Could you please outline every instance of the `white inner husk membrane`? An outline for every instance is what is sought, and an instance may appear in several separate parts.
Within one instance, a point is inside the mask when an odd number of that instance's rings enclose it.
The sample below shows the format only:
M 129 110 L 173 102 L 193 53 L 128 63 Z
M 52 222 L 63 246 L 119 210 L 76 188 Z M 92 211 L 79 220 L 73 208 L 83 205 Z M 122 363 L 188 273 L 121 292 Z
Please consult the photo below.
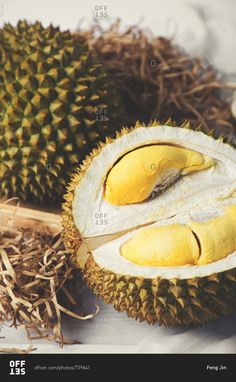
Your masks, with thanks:
M 113 143 L 106 145 L 98 156 L 94 158 L 82 180 L 76 189 L 73 202 L 73 215 L 75 224 L 80 231 L 83 238 L 92 245 L 90 250 L 98 247 L 93 253 L 95 261 L 101 266 L 118 273 L 147 277 L 175 277 L 182 278 L 206 275 L 236 266 L 236 257 L 232 254 L 223 259 L 211 264 L 198 266 L 160 267 L 146 267 L 137 265 L 127 260 L 120 255 L 119 248 L 121 244 L 137 232 L 135 228 L 154 224 L 159 225 L 185 222 L 190 220 L 198 220 L 203 221 L 222 213 L 226 205 L 236 204 L 236 150 L 219 140 L 214 139 L 202 133 L 183 128 L 177 128 L 166 126 L 149 127 L 139 128 L 117 139 Z M 119 158 L 133 149 L 150 144 L 173 144 L 197 151 L 214 159 L 216 164 L 211 168 L 186 175 L 181 177 L 159 196 L 141 203 L 122 206 L 115 206 L 108 203 L 102 198 L 103 186 L 108 172 Z M 114 234 L 120 238 L 110 241 Z

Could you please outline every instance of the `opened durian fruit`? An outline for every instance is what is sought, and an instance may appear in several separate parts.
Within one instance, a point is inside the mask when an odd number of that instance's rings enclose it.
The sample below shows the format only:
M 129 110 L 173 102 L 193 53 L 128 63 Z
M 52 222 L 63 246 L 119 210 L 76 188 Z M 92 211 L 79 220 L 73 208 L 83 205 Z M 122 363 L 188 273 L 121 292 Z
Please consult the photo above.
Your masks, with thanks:
M 89 286 L 108 303 L 112 303 L 117 310 L 127 312 L 129 316 L 152 323 L 157 322 L 161 325 L 198 325 L 233 313 L 236 309 L 236 151 L 229 143 L 225 143 L 223 138 L 215 138 L 198 130 L 192 130 L 188 123 L 176 128 L 169 120 L 165 125 L 160 125 L 155 121 L 151 126 L 145 126 L 138 124 L 132 129 L 123 129 L 114 140 L 109 139 L 97 149 L 93 151 L 76 173 L 68 187 L 65 197 L 63 222 L 65 243 L 77 265 L 83 272 Z

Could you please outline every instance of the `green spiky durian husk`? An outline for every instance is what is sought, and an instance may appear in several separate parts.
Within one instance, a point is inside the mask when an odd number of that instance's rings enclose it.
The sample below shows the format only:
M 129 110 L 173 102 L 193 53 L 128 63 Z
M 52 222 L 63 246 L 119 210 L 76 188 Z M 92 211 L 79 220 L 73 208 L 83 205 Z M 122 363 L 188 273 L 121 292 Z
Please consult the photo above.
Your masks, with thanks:
M 113 305 L 117 311 L 126 311 L 130 317 L 153 324 L 157 322 L 161 325 L 167 326 L 178 325 L 186 326 L 193 325 L 201 325 L 236 312 L 236 268 L 207 276 L 184 279 L 167 279 L 159 277 L 152 279 L 119 274 L 110 271 L 99 266 L 90 253 L 84 268 L 80 265 L 78 251 L 83 241 L 83 238 L 74 222 L 72 212 L 72 204 L 75 189 L 81 181 L 92 161 L 106 145 L 114 141 L 114 139 L 107 139 L 105 143 L 100 143 L 97 149 L 93 150 L 74 175 L 68 187 L 63 206 L 63 228 L 64 242 L 71 255 L 71 259 L 75 266 L 81 269 L 89 287 L 107 303 Z M 214 129 L 208 134 L 226 143 L 234 145 L 229 138 L 215 135 Z M 116 134 L 116 138 L 129 133 L 132 129 L 124 129 Z M 171 126 L 177 126 L 169 119 L 165 124 Z M 192 128 L 188 122 L 179 127 Z M 143 124 L 137 123 L 134 128 L 143 127 Z M 160 125 L 156 121 L 148 127 Z M 201 127 L 194 129 L 200 131 Z
M 116 310 L 121 311 L 126 311 L 130 317 L 153 324 L 157 322 L 161 325 L 167 326 L 178 325 L 186 326 L 193 325 L 201 325 L 231 314 L 236 311 L 236 268 L 227 271 L 214 274 L 205 277 L 185 279 L 167 279 L 159 277 L 153 279 L 117 274 L 106 269 L 100 268 L 91 255 L 85 265 L 84 274 L 88 284 L 94 292 L 102 297 L 106 303 L 113 304 Z
M 0 187 L 0 196 L 18 196 L 23 200 L 59 202 L 62 198 L 66 183 L 81 161 L 99 141 L 119 130 L 122 108 L 116 95 L 100 63 L 91 54 L 84 39 L 72 35 L 68 30 L 63 32 L 51 25 L 45 29 L 40 22 L 29 24 L 25 21 L 21 21 L 14 27 L 6 23 L 0 31 L 0 174 L 1 178 Z

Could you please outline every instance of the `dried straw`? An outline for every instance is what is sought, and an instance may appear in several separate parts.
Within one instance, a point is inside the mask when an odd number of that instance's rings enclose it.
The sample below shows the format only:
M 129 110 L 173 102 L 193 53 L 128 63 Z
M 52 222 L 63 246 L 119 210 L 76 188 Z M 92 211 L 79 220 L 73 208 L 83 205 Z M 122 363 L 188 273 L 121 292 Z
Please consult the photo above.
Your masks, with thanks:
M 0 233 L 0 322 L 10 322 L 13 327 L 25 327 L 29 341 L 41 338 L 58 342 L 62 347 L 64 343 L 76 343 L 73 341 L 68 341 L 63 338 L 61 319 L 62 312 L 78 319 L 89 319 L 95 315 L 91 314 L 84 317 L 79 315 L 71 310 L 76 303 L 74 298 L 69 291 L 75 275 L 75 271 L 64 248 L 61 235 L 52 236 L 46 233 L 39 232 L 31 229 L 17 229 L 4 231 Z M 12 352 L 12 349 L 0 349 L 0 351 Z M 32 351 L 32 346 L 28 350 Z M 68 305 L 71 308 L 64 307 Z M 20 353 L 23 350 L 18 349 Z M 66 288 L 69 284 L 70 288 Z
M 202 125 L 203 130 L 207 132 L 213 128 L 221 134 L 235 135 L 236 122 L 231 113 L 229 100 L 231 92 L 236 86 L 219 80 L 217 70 L 200 58 L 189 56 L 169 39 L 154 36 L 148 31 L 135 26 L 131 27 L 123 32 L 120 31 L 120 21 L 118 20 L 105 32 L 97 22 L 86 32 L 78 31 L 78 36 L 86 38 L 91 49 L 96 53 L 106 70 L 110 74 L 115 86 L 118 90 L 126 110 L 126 124 L 131 125 L 137 120 L 148 122 L 152 119 L 156 118 L 164 123 L 170 116 L 178 124 L 182 124 L 185 120 L 189 120 L 193 126 Z

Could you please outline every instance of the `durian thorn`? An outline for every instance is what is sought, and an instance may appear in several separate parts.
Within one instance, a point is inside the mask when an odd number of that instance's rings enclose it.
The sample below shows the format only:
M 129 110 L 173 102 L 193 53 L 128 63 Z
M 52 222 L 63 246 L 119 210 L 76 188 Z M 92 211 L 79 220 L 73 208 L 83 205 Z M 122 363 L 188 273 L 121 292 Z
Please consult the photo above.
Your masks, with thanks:
M 206 134 L 212 137 L 215 137 L 215 129 L 213 128 Z

